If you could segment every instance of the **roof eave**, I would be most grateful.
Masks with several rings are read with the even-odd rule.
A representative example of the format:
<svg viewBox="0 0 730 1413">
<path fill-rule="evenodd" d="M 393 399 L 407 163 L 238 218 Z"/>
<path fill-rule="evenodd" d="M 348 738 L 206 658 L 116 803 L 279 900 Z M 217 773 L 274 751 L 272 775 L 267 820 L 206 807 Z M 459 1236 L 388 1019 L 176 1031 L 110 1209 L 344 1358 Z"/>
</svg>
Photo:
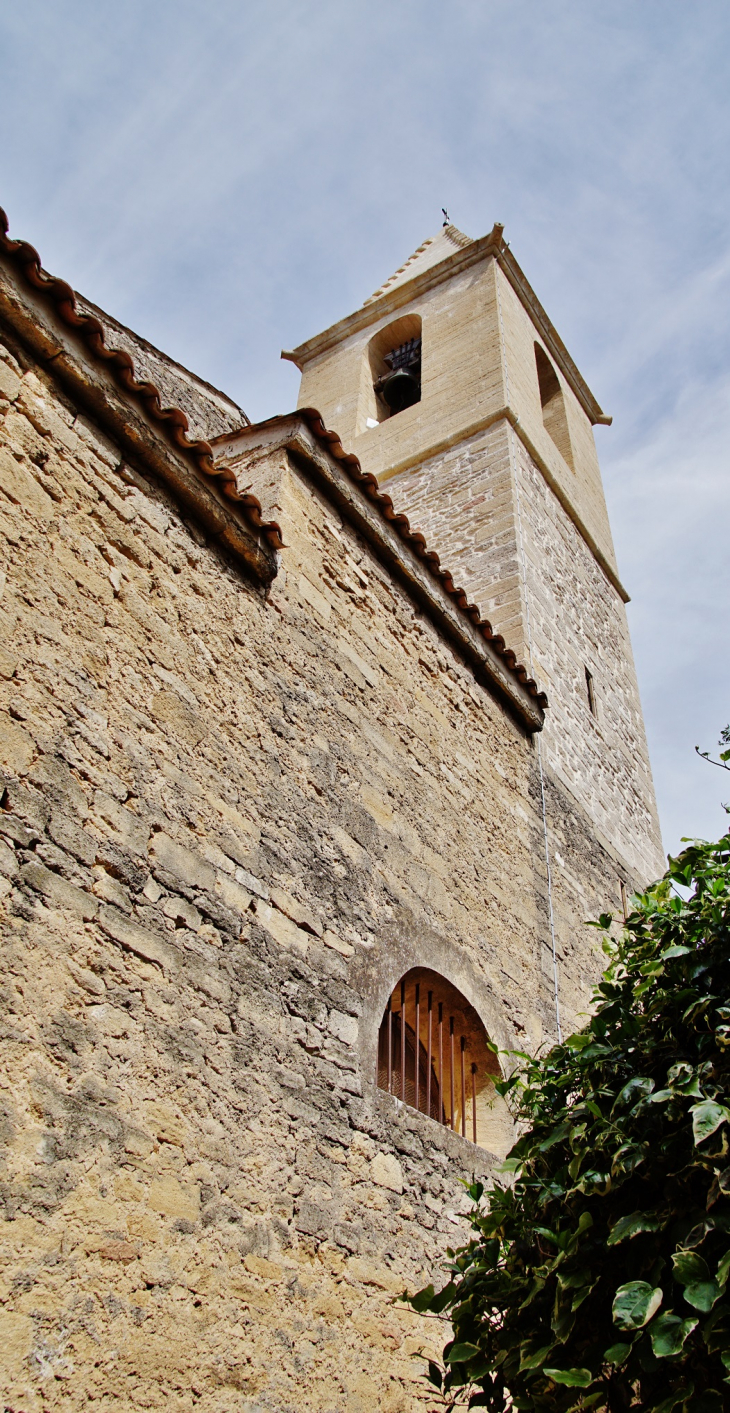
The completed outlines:
<svg viewBox="0 0 730 1413">
<path fill-rule="evenodd" d="M 239 455 L 256 448 L 270 452 L 279 445 L 306 458 L 320 486 L 348 521 L 375 546 L 381 558 L 427 610 L 432 618 L 459 647 L 466 660 L 470 661 L 531 733 L 542 729 L 547 699 L 507 645 L 454 582 L 449 571 L 441 567 L 438 555 L 429 549 L 421 532 L 412 531 L 406 516 L 396 512 L 389 496 L 380 490 L 375 476 L 362 471 L 357 457 L 345 451 L 337 434 L 326 429 L 317 410 L 308 408 L 217 437 L 212 444 L 219 463 L 231 472 Z"/>
<path fill-rule="evenodd" d="M 199 519 L 208 532 L 229 549 L 261 583 L 269 583 L 278 570 L 277 551 L 281 544 L 279 526 L 262 520 L 260 505 L 254 496 L 242 495 L 214 464 L 210 444 L 187 436 L 187 418 L 179 408 L 163 406 L 155 384 L 137 381 L 130 354 L 107 347 L 100 321 L 77 310 L 74 292 L 68 284 L 43 270 L 37 251 L 25 242 L 8 239 L 6 214 L 0 209 L 0 315 L 23 347 L 51 374 L 117 443 L 124 454 L 150 468 Z"/>
</svg>

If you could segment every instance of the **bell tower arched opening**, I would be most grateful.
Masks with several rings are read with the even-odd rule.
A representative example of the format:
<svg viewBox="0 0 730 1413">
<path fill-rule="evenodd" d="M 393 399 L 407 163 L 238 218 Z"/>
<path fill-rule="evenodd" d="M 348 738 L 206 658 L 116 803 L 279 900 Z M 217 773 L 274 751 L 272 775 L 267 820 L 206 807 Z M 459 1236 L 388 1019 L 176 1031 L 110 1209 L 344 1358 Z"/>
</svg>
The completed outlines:
<svg viewBox="0 0 730 1413">
<path fill-rule="evenodd" d="M 388 1001 L 378 1033 L 377 1087 L 470 1141 L 502 1156 L 512 1143 L 512 1120 L 506 1105 L 493 1084 L 502 1075 L 484 1025 L 474 1007 L 449 981 L 431 969 L 416 967 L 407 972 L 396 985 Z"/>
<path fill-rule="evenodd" d="M 421 391 L 422 320 L 418 314 L 408 314 L 379 330 L 368 343 L 363 363 L 358 412 L 358 433 L 366 431 L 420 401 Z"/>
</svg>

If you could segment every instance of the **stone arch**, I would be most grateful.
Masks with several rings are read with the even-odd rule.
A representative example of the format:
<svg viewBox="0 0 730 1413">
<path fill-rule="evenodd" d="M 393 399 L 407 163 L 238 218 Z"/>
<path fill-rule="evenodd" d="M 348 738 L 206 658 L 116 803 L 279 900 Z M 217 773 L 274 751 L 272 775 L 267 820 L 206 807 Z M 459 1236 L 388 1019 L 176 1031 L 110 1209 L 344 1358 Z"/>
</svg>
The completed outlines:
<svg viewBox="0 0 730 1413">
<path fill-rule="evenodd" d="M 422 321 L 420 315 L 410 312 L 382 328 L 370 339 L 364 354 L 358 403 L 357 434 L 361 433 L 396 414 L 379 393 L 383 382 L 393 371 L 401 357 L 408 363 L 417 384 L 417 395 L 414 388 L 413 402 L 420 402 L 421 388 L 421 355 Z"/>
<path fill-rule="evenodd" d="M 544 425 L 548 433 L 571 470 L 575 469 L 563 391 L 554 367 L 540 345 L 535 343 L 535 359 Z"/>
<path fill-rule="evenodd" d="M 378 1031 L 377 1084 L 380 1089 L 480 1146 L 503 1157 L 512 1143 L 512 1120 L 506 1105 L 493 1086 L 502 1073 L 481 1016 L 460 990 L 441 974 L 427 967 L 413 966 L 401 977 L 388 998 Z"/>
</svg>

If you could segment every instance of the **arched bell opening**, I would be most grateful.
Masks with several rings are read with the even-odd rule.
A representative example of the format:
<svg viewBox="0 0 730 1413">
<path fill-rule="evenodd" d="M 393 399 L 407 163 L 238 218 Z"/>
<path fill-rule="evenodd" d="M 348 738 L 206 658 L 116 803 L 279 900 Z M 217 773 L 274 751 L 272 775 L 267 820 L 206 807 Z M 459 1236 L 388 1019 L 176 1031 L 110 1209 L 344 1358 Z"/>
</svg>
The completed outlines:
<svg viewBox="0 0 730 1413">
<path fill-rule="evenodd" d="M 494 1081 L 502 1077 L 496 1055 L 489 1047 L 487 1031 L 476 1010 L 459 991 L 441 975 L 426 968 L 413 968 L 400 979 L 390 996 L 379 1029 L 377 1075 L 378 1087 L 481 1147 L 503 1157 L 513 1141 L 511 1116 L 505 1103 L 494 1087 Z"/>
<path fill-rule="evenodd" d="M 377 332 L 369 342 L 364 360 L 358 410 L 358 434 L 407 409 L 421 400 L 422 321 L 419 315 L 407 314 Z"/>
</svg>

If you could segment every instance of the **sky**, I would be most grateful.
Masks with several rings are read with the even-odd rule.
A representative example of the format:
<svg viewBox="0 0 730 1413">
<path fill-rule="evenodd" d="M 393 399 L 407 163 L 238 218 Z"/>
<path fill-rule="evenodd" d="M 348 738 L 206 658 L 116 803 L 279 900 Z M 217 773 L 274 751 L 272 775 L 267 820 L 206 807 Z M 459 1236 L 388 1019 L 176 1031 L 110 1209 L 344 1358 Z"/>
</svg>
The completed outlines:
<svg viewBox="0 0 730 1413">
<path fill-rule="evenodd" d="M 730 779 L 697 758 L 693 747 L 712 748 L 730 716 L 730 633 L 728 608 L 730 474 L 730 8 L 724 0 L 553 0 L 549 7 L 534 0 L 264 0 L 26 0 L 0 10 L 0 199 L 15 234 L 36 245 L 47 268 L 237 400 L 254 421 L 295 406 L 299 374 L 278 356 L 355 308 L 441 223 L 441 207 L 466 234 L 479 237 L 500 220 L 515 254 L 612 424 L 596 432 L 621 575 L 632 597 L 629 615 L 666 850 L 676 851 L 682 836 L 716 837 L 725 826 Z"/>
</svg>

